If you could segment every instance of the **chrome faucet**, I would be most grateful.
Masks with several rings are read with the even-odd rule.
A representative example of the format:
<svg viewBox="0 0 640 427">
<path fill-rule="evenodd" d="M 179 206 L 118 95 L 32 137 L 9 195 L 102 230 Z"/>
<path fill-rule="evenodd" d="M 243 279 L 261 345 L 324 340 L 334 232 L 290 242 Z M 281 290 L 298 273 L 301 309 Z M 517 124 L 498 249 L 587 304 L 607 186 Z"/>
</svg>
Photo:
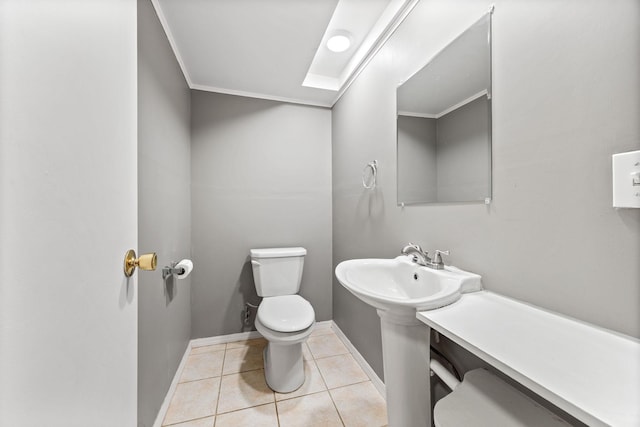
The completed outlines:
<svg viewBox="0 0 640 427">
<path fill-rule="evenodd" d="M 424 251 L 420 246 L 412 243 L 410 243 L 402 249 L 401 253 L 404 255 L 410 256 L 413 262 L 419 265 L 438 270 L 444 269 L 445 265 L 442 259 L 441 255 L 448 255 L 451 253 L 448 251 L 444 251 L 436 250 L 433 259 L 428 256 L 428 252 Z"/>
<path fill-rule="evenodd" d="M 427 252 L 423 251 L 420 246 L 412 243 L 410 243 L 402 249 L 401 254 L 406 255 L 411 257 L 412 261 L 419 265 L 423 266 L 427 266 L 432 261 L 429 257 Z"/>
</svg>

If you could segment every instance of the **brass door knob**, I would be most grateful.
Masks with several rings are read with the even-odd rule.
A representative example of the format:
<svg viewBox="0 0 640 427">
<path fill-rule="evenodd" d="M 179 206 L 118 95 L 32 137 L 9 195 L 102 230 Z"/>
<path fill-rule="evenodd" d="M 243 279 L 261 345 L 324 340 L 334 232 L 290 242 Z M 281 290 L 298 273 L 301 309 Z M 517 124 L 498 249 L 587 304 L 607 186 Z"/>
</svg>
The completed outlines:
<svg viewBox="0 0 640 427">
<path fill-rule="evenodd" d="M 136 267 L 138 267 L 143 270 L 150 271 L 155 271 L 157 264 L 157 257 L 156 253 L 151 253 L 142 255 L 138 258 L 136 258 L 136 254 L 134 250 L 131 249 L 126 252 L 124 260 L 124 272 L 126 277 L 130 277 L 134 272 Z"/>
</svg>

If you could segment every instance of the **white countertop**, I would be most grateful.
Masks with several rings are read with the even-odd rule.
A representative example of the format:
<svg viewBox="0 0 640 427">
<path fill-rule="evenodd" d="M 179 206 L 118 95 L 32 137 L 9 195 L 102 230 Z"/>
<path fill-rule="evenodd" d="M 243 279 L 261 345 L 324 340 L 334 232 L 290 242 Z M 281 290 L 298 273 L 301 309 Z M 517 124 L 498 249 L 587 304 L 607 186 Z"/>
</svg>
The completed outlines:
<svg viewBox="0 0 640 427">
<path fill-rule="evenodd" d="M 560 408 L 589 425 L 640 426 L 640 341 L 633 338 L 584 323 L 508 298 L 486 291 L 481 291 L 463 295 L 456 303 L 434 310 L 418 312 L 417 318 Z"/>
</svg>

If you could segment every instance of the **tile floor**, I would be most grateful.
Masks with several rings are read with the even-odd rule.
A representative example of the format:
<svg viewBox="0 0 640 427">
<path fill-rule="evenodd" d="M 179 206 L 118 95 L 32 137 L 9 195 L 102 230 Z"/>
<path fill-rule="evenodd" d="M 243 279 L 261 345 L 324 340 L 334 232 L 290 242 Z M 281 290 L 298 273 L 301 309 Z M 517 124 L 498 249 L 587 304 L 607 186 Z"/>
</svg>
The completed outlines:
<svg viewBox="0 0 640 427">
<path fill-rule="evenodd" d="M 300 389 L 288 394 L 276 393 L 269 389 L 264 378 L 262 351 L 267 342 L 262 338 L 252 340 L 192 348 L 164 419 L 162 426 L 185 427 L 243 427 L 312 427 L 317 426 L 378 427 L 387 425 L 386 403 L 342 342 L 331 329 L 317 328 L 303 346 L 306 381 Z"/>
</svg>

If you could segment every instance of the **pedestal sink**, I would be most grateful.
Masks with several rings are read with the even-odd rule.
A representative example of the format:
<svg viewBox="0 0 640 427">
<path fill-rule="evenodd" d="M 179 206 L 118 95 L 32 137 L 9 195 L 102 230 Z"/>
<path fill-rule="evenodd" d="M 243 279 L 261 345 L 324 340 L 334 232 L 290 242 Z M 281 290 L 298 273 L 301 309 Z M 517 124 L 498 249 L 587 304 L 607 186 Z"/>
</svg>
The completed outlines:
<svg viewBox="0 0 640 427">
<path fill-rule="evenodd" d="M 432 269 L 418 265 L 405 255 L 393 259 L 359 259 L 344 261 L 337 266 L 335 273 L 338 280 L 347 290 L 366 303 L 376 308 L 381 321 L 384 372 L 389 422 L 389 427 L 406 427 L 431 426 L 430 379 L 429 371 L 430 351 L 430 329 L 416 319 L 416 312 L 438 308 L 456 302 L 464 293 L 482 290 L 481 279 L 479 275 L 448 266 L 441 270 Z"/>
</svg>

